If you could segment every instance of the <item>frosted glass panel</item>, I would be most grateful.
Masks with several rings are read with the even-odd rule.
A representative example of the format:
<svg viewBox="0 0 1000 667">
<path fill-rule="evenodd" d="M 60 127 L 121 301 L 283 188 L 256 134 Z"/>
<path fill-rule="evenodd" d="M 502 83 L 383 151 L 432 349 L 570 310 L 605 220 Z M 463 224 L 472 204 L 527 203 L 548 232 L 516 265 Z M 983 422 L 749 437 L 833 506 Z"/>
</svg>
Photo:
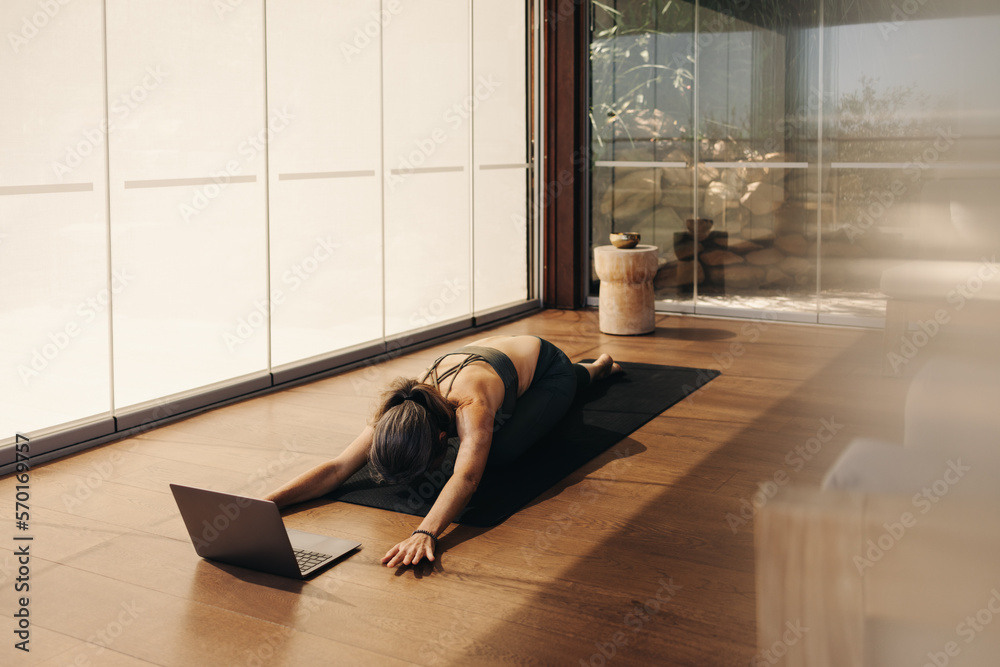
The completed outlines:
<svg viewBox="0 0 1000 667">
<path fill-rule="evenodd" d="M 474 148 L 474 307 L 477 312 L 526 299 L 528 294 L 527 192 L 529 171 L 523 166 L 527 162 L 526 65 L 527 52 L 524 3 L 507 0 L 487 0 L 473 5 L 474 40 L 473 47 L 473 97 L 475 101 Z"/>
<path fill-rule="evenodd" d="M 440 0 L 433 3 L 400 0 L 401 11 L 384 28 L 384 116 L 386 169 L 397 169 L 468 166 L 473 99 L 470 95 L 469 4 L 468 0 Z M 387 180 L 387 190 L 391 193 L 401 178 Z"/>
<path fill-rule="evenodd" d="M 112 255 L 115 265 L 133 272 L 134 281 L 115 303 L 115 403 L 122 407 L 267 369 L 267 305 L 264 155 L 269 132 L 275 142 L 294 120 L 283 111 L 265 115 L 263 82 L 264 52 L 262 3 L 248 0 L 221 17 L 212 4 L 194 0 L 136 3 L 114 0 L 108 3 L 108 83 L 110 100 L 131 100 L 131 111 L 110 138 L 111 157 Z"/>
<path fill-rule="evenodd" d="M 470 268 L 468 221 L 467 173 L 431 173 L 411 175 L 386 202 L 386 291 L 385 296 L 386 328 L 388 335 L 439 323 L 471 313 Z"/>
<path fill-rule="evenodd" d="M 0 106 L 0 369 L 0 439 L 96 418 L 108 428 L 137 422 L 140 405 L 254 377 L 262 382 L 276 368 L 446 323 L 468 321 L 472 314 L 526 300 L 529 293 L 530 148 L 529 3 L 524 0 L 247 0 L 217 3 L 204 0 L 7 0 L 0 8 L 7 46 L 0 54 L 5 100 Z"/>
<path fill-rule="evenodd" d="M 474 5 L 473 88 L 472 92 L 475 106 L 475 164 L 525 163 L 527 159 L 526 19 L 524 2 L 512 0 L 479 0 Z"/>
<path fill-rule="evenodd" d="M 200 187 L 171 187 L 127 190 L 113 197 L 112 245 L 116 266 L 133 276 L 130 286 L 116 297 L 114 312 L 116 406 L 126 406 L 267 369 L 267 313 L 263 224 L 264 201 L 253 184 L 234 184 L 202 213 L 197 224 L 186 224 L 178 219 L 177 204 L 196 196 Z"/>
<path fill-rule="evenodd" d="M 154 0 L 138 3 L 122 0 L 107 0 L 109 115 L 123 117 L 112 134 L 111 185 L 116 186 L 125 180 L 205 177 L 223 171 L 232 176 L 262 174 L 267 133 L 264 117 L 264 57 L 262 0 L 245 0 L 221 18 L 213 4 L 194 0 Z M 273 140 L 279 137 L 294 119 L 281 115 L 268 119 Z"/>
<path fill-rule="evenodd" d="M 377 169 L 380 162 L 380 39 L 366 36 L 365 31 L 376 32 L 380 0 L 270 0 L 267 4 L 268 101 L 272 111 L 286 109 L 295 119 L 270 148 L 269 165 L 272 174 L 365 170 Z M 365 39 L 358 38 L 359 30 Z"/>
<path fill-rule="evenodd" d="M 272 310 L 272 364 L 278 365 L 337 350 L 382 337 L 382 319 L 380 185 L 375 175 L 357 178 L 348 177 L 283 181 L 271 191 L 271 217 L 272 233 L 270 237 Z"/>
<path fill-rule="evenodd" d="M 435 3 L 401 2 L 402 11 L 384 28 L 384 75 L 385 215 L 385 297 L 387 335 L 434 324 L 471 313 L 470 137 L 473 99 L 470 95 L 469 3 L 462 0 L 449 0 Z"/>
<path fill-rule="evenodd" d="M 286 1 L 268 2 L 268 93 L 271 110 L 286 109 L 295 117 L 288 129 L 271 147 L 269 158 L 271 284 L 274 301 L 272 311 L 272 364 L 281 365 L 382 337 L 381 159 L 380 86 L 380 41 L 365 35 L 378 27 L 379 0 Z"/>
<path fill-rule="evenodd" d="M 0 369 L 0 439 L 110 411 L 106 190 L 106 164 L 102 121 L 104 110 L 103 45 L 92 36 L 101 34 L 101 2 L 89 0 L 63 6 L 39 28 L 30 21 L 40 10 L 36 1 L 7 1 L 0 5 L 0 25 L 5 26 L 5 46 L 0 51 L 0 81 L 4 81 L 4 100 L 0 107 Z"/>
<path fill-rule="evenodd" d="M 527 206 L 527 168 L 511 169 L 481 170 L 476 172 L 475 191 L 474 305 L 477 312 L 528 299 Z"/>
</svg>

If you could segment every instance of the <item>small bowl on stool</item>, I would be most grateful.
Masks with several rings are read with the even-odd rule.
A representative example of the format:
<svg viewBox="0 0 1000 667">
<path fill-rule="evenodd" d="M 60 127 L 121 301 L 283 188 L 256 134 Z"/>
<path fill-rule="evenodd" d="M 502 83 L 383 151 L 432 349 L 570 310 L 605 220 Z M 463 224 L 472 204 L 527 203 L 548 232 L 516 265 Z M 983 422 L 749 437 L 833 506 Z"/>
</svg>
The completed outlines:
<svg viewBox="0 0 1000 667">
<path fill-rule="evenodd" d="M 612 233 L 609 235 L 611 243 L 615 248 L 622 249 L 630 249 L 636 247 L 640 240 L 640 234 L 636 232 L 619 232 L 617 233 Z"/>
</svg>

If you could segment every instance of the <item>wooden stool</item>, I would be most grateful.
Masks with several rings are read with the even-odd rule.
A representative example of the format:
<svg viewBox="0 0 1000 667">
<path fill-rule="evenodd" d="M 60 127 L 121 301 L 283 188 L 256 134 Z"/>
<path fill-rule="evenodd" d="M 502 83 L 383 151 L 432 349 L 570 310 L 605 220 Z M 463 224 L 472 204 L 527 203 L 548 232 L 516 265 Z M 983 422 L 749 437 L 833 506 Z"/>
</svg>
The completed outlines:
<svg viewBox="0 0 1000 667">
<path fill-rule="evenodd" d="M 609 245 L 594 248 L 594 267 L 601 282 L 599 296 L 599 327 L 601 332 L 616 335 L 634 335 L 653 332 L 655 312 L 653 280 L 658 268 L 658 247 L 651 245 L 640 245 L 631 249 L 619 249 Z"/>
</svg>

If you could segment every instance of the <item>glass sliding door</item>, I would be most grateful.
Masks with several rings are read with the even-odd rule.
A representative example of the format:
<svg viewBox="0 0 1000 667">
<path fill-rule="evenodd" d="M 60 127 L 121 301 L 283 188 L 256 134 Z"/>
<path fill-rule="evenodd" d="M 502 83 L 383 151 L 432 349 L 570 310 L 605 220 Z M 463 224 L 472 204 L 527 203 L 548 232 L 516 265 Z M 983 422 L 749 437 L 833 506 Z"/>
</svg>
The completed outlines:
<svg viewBox="0 0 1000 667">
<path fill-rule="evenodd" d="M 881 326 L 886 297 L 878 291 L 884 270 L 915 258 L 968 259 L 1000 245 L 997 217 L 1000 179 L 1000 86 L 985 71 L 999 56 L 995 34 L 1000 25 L 1000 10 L 995 3 L 858 3 L 845 0 L 810 0 L 796 4 L 714 0 L 667 2 L 660 0 L 621 0 L 592 4 L 591 63 L 592 175 L 591 246 L 607 244 L 607 232 L 633 230 L 660 249 L 661 267 L 654 282 L 661 310 L 756 316 L 764 313 L 788 320 Z M 691 139 L 687 146 L 663 128 L 676 126 Z M 662 209 L 667 202 L 675 205 L 665 226 Z M 665 293 L 668 286 L 688 299 L 681 302 Z M 658 150 L 669 139 L 669 159 Z"/>
<path fill-rule="evenodd" d="M 101 34 L 103 21 L 101 0 L 87 0 L 60 7 L 54 17 L 41 13 L 37 2 L 14 0 L 0 5 L 0 18 L 8 43 L 0 52 L 0 78 L 4 83 L 4 101 L 0 108 L 0 366 L 4 370 L 0 385 L 0 438 L 75 421 L 111 415 L 109 306 L 111 290 L 122 290 L 129 277 L 113 278 L 108 268 L 107 235 L 107 173 L 103 44 L 90 36 Z"/>
<path fill-rule="evenodd" d="M 382 225 L 380 44 L 368 35 L 379 28 L 380 0 L 311 0 L 273 0 L 267 3 L 268 98 L 270 114 L 286 113 L 292 118 L 286 131 L 269 144 L 269 242 L 271 297 L 271 362 L 275 367 L 382 338 Z"/>
<path fill-rule="evenodd" d="M 591 56 L 592 77 L 590 115 L 592 138 L 592 247 L 609 244 L 609 232 L 636 231 L 641 234 L 641 243 L 658 246 L 661 266 L 655 285 L 656 298 L 676 310 L 691 309 L 696 287 L 706 279 L 694 257 L 695 246 L 686 230 L 686 221 L 695 219 L 698 205 L 695 176 L 694 73 L 695 6 L 681 1 L 654 6 L 641 0 L 623 0 L 594 5 Z M 597 277 L 591 272 L 592 295 L 597 295 Z"/>
<path fill-rule="evenodd" d="M 1000 27 L 1000 7 L 990 3 L 917 4 L 894 16 L 893 7 L 862 6 L 840 0 L 826 0 L 826 58 L 832 63 L 828 86 L 834 104 L 826 127 L 835 208 L 823 230 L 821 313 L 825 319 L 845 315 L 871 319 L 883 317 L 886 302 L 878 290 L 883 270 L 911 259 L 961 259 L 978 261 L 993 254 L 1000 245 L 1000 193 L 1000 86 L 989 71 L 1000 58 L 996 36 Z"/>
<path fill-rule="evenodd" d="M 818 14 L 784 8 L 780 11 L 747 3 L 720 3 L 716 6 L 699 6 L 696 90 L 697 95 L 699 239 L 695 247 L 697 260 L 706 276 L 699 289 L 698 312 L 713 313 L 719 307 L 738 308 L 750 314 L 766 311 L 781 311 L 786 319 L 815 320 L 817 206 L 822 198 L 816 194 L 818 157 L 814 141 L 820 109 L 809 106 L 806 91 L 818 89 L 818 72 L 788 70 L 788 64 L 815 63 L 818 52 Z"/>
<path fill-rule="evenodd" d="M 268 366 L 268 298 L 266 264 L 265 153 L 268 140 L 276 140 L 292 121 L 278 112 L 265 117 L 263 0 L 248 0 L 222 16 L 210 4 L 194 0 L 155 1 L 137 4 L 123 0 L 107 2 L 108 83 L 111 114 L 120 103 L 131 110 L 110 135 L 111 249 L 113 267 L 131 278 L 114 302 L 115 404 L 121 408 L 253 373 L 265 373 Z"/>
</svg>

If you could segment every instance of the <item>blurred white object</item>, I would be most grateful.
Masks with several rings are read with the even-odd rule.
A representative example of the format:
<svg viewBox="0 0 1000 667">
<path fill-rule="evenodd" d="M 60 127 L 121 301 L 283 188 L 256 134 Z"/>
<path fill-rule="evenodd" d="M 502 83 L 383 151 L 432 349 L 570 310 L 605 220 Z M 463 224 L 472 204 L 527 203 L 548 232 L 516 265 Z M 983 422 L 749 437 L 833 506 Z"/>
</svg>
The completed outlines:
<svg viewBox="0 0 1000 667">
<path fill-rule="evenodd" d="M 1000 501 L 1000 484 L 996 483 L 1000 470 L 1000 410 L 996 404 L 1000 392 L 1000 367 L 985 356 L 943 356 L 930 358 L 915 375 L 908 390 L 904 415 L 904 446 L 868 438 L 859 438 L 851 442 L 823 479 L 823 489 L 841 489 L 883 494 L 920 494 L 942 479 L 945 485 L 937 488 L 958 496 L 995 499 Z"/>
</svg>

